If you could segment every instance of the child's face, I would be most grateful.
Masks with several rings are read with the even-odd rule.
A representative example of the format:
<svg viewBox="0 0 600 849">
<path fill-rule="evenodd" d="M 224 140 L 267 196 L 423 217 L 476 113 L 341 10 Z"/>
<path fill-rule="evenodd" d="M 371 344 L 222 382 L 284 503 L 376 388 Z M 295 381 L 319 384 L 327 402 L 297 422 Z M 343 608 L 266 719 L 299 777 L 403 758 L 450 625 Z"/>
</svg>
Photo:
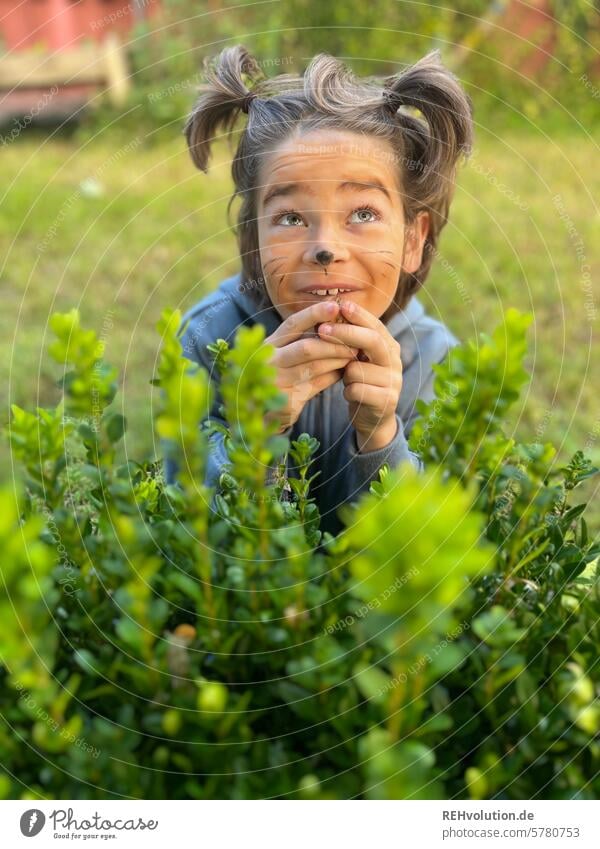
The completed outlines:
<svg viewBox="0 0 600 849">
<path fill-rule="evenodd" d="M 400 170 L 391 147 L 386 141 L 346 131 L 323 129 L 293 136 L 277 147 L 262 163 L 259 181 L 257 214 L 260 257 L 268 294 L 281 317 L 285 318 L 323 298 L 332 299 L 333 295 L 320 296 L 307 290 L 353 288 L 341 297 L 353 300 L 380 318 L 395 296 L 401 269 L 411 273 L 418 269 L 429 224 L 428 212 L 419 212 L 411 228 L 405 227 L 398 175 Z M 334 255 L 325 268 L 315 256 L 323 250 Z"/>
</svg>

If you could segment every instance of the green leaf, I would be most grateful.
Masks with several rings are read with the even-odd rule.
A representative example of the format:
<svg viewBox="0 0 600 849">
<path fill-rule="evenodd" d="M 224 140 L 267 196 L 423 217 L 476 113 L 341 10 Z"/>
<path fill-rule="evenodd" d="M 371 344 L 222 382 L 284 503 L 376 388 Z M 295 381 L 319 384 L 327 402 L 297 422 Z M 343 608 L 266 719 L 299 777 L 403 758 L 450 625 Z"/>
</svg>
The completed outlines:
<svg viewBox="0 0 600 849">
<path fill-rule="evenodd" d="M 75 662 L 86 674 L 91 675 L 98 674 L 98 662 L 91 652 L 86 649 L 77 649 L 73 655 Z"/>
<path fill-rule="evenodd" d="M 519 642 L 526 633 L 526 629 L 516 627 L 511 619 L 509 612 L 500 605 L 494 605 L 487 611 L 479 615 L 472 623 L 472 628 L 477 637 L 492 646 L 507 647 Z"/>
<path fill-rule="evenodd" d="M 127 425 L 126 417 L 120 414 L 114 413 L 109 416 L 105 424 L 106 432 L 109 439 L 113 444 L 119 441 L 125 433 Z"/>
</svg>

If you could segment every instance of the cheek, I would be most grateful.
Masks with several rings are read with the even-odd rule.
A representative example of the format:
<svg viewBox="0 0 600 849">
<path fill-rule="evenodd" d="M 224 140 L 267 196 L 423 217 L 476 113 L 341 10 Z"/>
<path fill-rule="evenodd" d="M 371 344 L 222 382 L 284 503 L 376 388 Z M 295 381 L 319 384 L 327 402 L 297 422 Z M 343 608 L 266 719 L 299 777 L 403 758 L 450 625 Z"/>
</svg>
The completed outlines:
<svg viewBox="0 0 600 849">
<path fill-rule="evenodd" d="M 268 252 L 272 255 L 276 253 L 283 241 L 278 231 L 268 226 L 259 226 L 258 231 L 258 239 L 261 252 Z"/>
<path fill-rule="evenodd" d="M 282 228 L 278 229 L 264 228 L 259 227 L 258 238 L 260 257 L 264 275 L 277 288 L 288 279 L 286 275 L 297 263 L 303 252 L 304 248 L 295 230 Z"/>
<path fill-rule="evenodd" d="M 265 281 L 267 292 L 273 304 L 275 304 L 282 318 L 285 319 L 291 312 L 287 307 L 281 308 L 280 301 L 286 301 L 285 291 L 289 278 L 289 269 L 293 261 L 288 240 L 281 236 L 280 232 L 267 228 L 258 228 L 258 240 L 261 266 Z"/>
<path fill-rule="evenodd" d="M 386 221 L 371 225 L 365 225 L 363 230 L 358 232 L 357 245 L 367 245 L 369 249 L 377 249 L 391 251 L 396 253 L 400 250 L 404 236 L 404 227 L 401 219 L 394 217 L 390 217 Z"/>
<path fill-rule="evenodd" d="M 275 233 L 269 231 L 265 231 L 264 235 L 259 241 L 261 248 L 266 251 L 270 251 L 272 253 L 277 252 L 281 246 L 283 240 L 277 237 Z"/>
<path fill-rule="evenodd" d="M 382 281 L 391 279 L 396 283 L 401 269 L 403 257 L 402 246 L 402 240 L 403 234 L 401 229 L 397 232 L 387 229 L 371 234 L 361 253 L 361 260 L 373 278 Z"/>
</svg>

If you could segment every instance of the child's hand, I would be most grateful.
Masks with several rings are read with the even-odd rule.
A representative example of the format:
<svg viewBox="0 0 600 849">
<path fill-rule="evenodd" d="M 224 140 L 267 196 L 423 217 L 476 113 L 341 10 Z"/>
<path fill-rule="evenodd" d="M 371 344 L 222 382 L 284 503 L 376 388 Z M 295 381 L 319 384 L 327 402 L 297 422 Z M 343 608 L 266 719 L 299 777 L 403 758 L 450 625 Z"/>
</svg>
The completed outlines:
<svg viewBox="0 0 600 849">
<path fill-rule="evenodd" d="M 330 339 L 362 350 L 368 361 L 357 360 L 348 364 L 344 370 L 343 379 L 345 385 L 344 396 L 349 403 L 349 414 L 355 428 L 358 448 L 361 453 L 384 447 L 392 441 L 397 431 L 396 412 L 402 385 L 402 366 L 399 344 L 382 322 L 361 306 L 352 302 L 341 301 L 342 314 L 350 323 L 336 323 L 319 326 L 319 333 L 325 339 Z"/>
<path fill-rule="evenodd" d="M 358 353 L 358 349 L 319 338 L 302 338 L 307 331 L 314 332 L 315 325 L 328 320 L 335 321 L 340 309 L 339 305 L 332 301 L 324 301 L 312 305 L 289 316 L 264 342 L 275 346 L 276 350 L 270 362 L 277 367 L 276 385 L 287 394 L 288 401 L 285 407 L 267 414 L 267 420 L 279 419 L 281 423 L 280 433 L 296 422 L 305 405 L 312 397 L 342 378 L 343 369 Z"/>
</svg>

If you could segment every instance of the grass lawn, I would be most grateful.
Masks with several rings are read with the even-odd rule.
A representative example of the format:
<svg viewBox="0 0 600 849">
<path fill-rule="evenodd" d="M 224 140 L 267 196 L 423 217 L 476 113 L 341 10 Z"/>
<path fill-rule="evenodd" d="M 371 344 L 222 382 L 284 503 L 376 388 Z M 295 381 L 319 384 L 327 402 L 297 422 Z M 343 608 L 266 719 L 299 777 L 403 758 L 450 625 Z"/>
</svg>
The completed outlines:
<svg viewBox="0 0 600 849">
<path fill-rule="evenodd" d="M 137 460 L 155 449 L 151 418 L 158 391 L 150 387 L 160 343 L 154 326 L 165 306 L 186 309 L 239 267 L 234 239 L 225 216 L 231 185 L 225 145 L 219 150 L 208 178 L 193 168 L 182 138 L 176 134 L 174 141 L 149 148 L 140 136 L 130 141 L 105 134 L 87 142 L 40 136 L 20 139 L 3 148 L 3 180 L 0 210 L 0 292 L 0 390 L 2 394 L 2 425 L 8 418 L 8 400 L 29 408 L 57 403 L 59 370 L 45 353 L 50 337 L 46 322 L 53 311 L 80 307 L 84 323 L 95 328 L 106 341 L 106 359 L 118 366 L 122 376 L 120 401 L 130 424 L 123 451 Z M 578 447 L 600 462 L 600 412 L 593 374 L 599 355 L 596 309 L 591 289 L 600 269 L 600 215 L 594 202 L 600 195 L 600 173 L 593 165 L 598 147 L 581 132 L 549 138 L 533 131 L 496 138 L 479 130 L 473 162 L 460 171 L 450 220 L 442 236 L 437 261 L 420 297 L 431 314 L 441 318 L 462 341 L 496 326 L 508 305 L 534 312 L 528 366 L 533 379 L 506 428 L 527 441 L 553 440 L 563 461 Z M 13 475 L 5 441 L 0 445 L 0 479 Z M 591 526 L 600 527 L 598 506 L 591 506 Z M 589 484 L 584 495 L 591 499 L 595 484 Z"/>
</svg>

